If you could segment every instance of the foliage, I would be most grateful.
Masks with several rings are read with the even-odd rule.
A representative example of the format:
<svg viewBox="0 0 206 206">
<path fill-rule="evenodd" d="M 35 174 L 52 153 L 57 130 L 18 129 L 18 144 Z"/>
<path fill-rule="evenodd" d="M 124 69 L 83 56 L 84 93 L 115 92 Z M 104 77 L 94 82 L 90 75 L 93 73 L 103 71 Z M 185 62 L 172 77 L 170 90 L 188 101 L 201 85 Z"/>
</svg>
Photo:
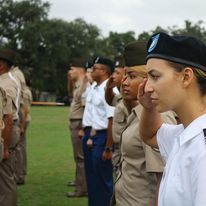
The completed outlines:
<svg viewBox="0 0 206 206">
<path fill-rule="evenodd" d="M 123 53 L 125 45 L 136 40 L 143 41 L 147 41 L 151 35 L 156 32 L 163 31 L 175 35 L 192 35 L 206 42 L 206 33 L 203 21 L 198 21 L 196 24 L 186 19 L 185 24 L 181 29 L 176 26 L 165 28 L 158 26 L 154 29 L 149 31 L 145 31 L 139 34 L 136 39 L 136 34 L 132 31 L 128 31 L 123 33 L 119 33 L 111 31 L 107 37 L 102 36 L 98 27 L 79 18 L 69 22 L 59 19 L 49 19 L 48 16 L 50 5 L 48 2 L 40 0 L 23 0 L 19 1 L 9 0 L 0 0 L 0 47 L 8 47 L 16 51 L 18 55 L 17 63 L 26 75 L 32 82 L 33 90 L 40 91 L 45 91 L 56 94 L 58 96 L 64 96 L 67 94 L 66 89 L 66 73 L 68 69 L 71 58 L 76 57 L 83 57 L 85 60 L 94 58 L 97 55 L 107 56 L 111 58 Z"/>
</svg>

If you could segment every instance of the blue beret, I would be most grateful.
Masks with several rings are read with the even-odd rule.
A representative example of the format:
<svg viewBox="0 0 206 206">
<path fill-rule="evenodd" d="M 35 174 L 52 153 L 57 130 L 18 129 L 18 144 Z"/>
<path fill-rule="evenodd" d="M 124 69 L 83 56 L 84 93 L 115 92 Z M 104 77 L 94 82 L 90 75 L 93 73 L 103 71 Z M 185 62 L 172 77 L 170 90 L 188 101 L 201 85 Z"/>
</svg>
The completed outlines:
<svg viewBox="0 0 206 206">
<path fill-rule="evenodd" d="M 99 56 L 95 58 L 94 63 L 95 64 L 102 64 L 108 66 L 111 70 L 112 73 L 114 70 L 114 62 L 110 59 L 106 57 Z"/>
<path fill-rule="evenodd" d="M 168 34 L 161 32 L 162 33 L 157 33 L 153 35 L 152 35 L 147 44 L 147 55 L 146 59 L 154 58 L 158 58 L 166 60 L 177 63 L 183 64 L 201 69 L 205 71 L 206 71 L 206 46 L 204 43 L 197 39 L 193 37 L 189 36 L 169 36 Z"/>
</svg>

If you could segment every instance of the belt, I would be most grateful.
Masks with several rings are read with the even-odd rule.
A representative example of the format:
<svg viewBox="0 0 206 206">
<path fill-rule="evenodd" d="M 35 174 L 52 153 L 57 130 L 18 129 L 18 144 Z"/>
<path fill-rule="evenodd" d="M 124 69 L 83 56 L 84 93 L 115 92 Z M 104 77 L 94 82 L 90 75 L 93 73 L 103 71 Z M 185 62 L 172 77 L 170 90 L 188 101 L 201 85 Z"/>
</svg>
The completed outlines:
<svg viewBox="0 0 206 206">
<path fill-rule="evenodd" d="M 96 130 L 96 133 L 106 132 L 107 130 L 108 129 L 104 129 L 100 130 Z"/>
<path fill-rule="evenodd" d="M 82 121 L 82 119 L 70 119 L 70 121 Z"/>
<path fill-rule="evenodd" d="M 90 127 L 92 126 L 87 126 L 83 128 L 84 131 L 92 128 Z"/>
</svg>

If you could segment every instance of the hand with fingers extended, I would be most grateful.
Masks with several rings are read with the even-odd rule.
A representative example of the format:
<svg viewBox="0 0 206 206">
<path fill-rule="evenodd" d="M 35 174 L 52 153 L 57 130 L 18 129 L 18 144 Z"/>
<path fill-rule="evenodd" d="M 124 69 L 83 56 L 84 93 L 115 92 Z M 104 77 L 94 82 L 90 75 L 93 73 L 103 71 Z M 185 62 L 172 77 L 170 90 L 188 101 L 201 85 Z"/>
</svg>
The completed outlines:
<svg viewBox="0 0 206 206">
<path fill-rule="evenodd" d="M 106 87 L 108 89 L 113 89 L 116 85 L 114 81 L 114 80 L 113 76 L 110 76 L 107 82 Z"/>
<path fill-rule="evenodd" d="M 153 103 L 152 104 L 151 94 L 150 92 L 146 92 L 145 90 L 146 82 L 147 84 L 147 79 L 143 79 L 145 80 L 139 85 L 138 91 L 138 95 L 137 97 L 138 99 L 140 104 L 146 109 L 153 109 L 155 107 Z"/>
</svg>

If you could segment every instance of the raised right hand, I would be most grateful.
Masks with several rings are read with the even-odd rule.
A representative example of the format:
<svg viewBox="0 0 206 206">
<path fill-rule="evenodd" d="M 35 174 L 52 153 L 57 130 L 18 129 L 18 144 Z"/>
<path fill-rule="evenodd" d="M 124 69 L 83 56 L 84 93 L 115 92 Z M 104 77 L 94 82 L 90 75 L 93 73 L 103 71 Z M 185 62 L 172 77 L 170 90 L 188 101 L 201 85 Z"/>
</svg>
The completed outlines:
<svg viewBox="0 0 206 206">
<path fill-rule="evenodd" d="M 113 81 L 113 76 L 110 76 L 107 82 L 106 87 L 106 88 L 111 89 L 115 87 L 116 86 L 114 80 Z"/>
<path fill-rule="evenodd" d="M 138 99 L 140 104 L 146 109 L 153 109 L 155 107 L 153 103 L 152 104 L 151 95 L 149 92 L 145 92 L 145 88 L 147 81 L 147 79 L 143 79 L 145 80 L 140 84 L 138 88 L 138 92 L 137 99 Z"/>
</svg>

